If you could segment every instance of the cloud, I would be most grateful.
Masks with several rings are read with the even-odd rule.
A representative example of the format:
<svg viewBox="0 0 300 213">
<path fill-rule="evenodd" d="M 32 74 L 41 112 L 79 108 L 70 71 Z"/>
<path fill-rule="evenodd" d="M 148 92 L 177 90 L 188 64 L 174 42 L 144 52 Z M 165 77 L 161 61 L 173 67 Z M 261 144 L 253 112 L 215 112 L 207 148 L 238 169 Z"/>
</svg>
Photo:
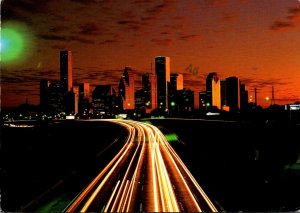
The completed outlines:
<svg viewBox="0 0 300 213">
<path fill-rule="evenodd" d="M 148 22 L 155 20 L 159 19 L 157 18 L 159 17 L 151 16 L 142 16 L 141 18 L 142 22 L 143 20 L 145 24 L 148 24 Z"/>
<path fill-rule="evenodd" d="M 71 0 L 71 2 L 74 2 L 82 4 L 93 4 L 98 2 L 95 0 Z"/>
<path fill-rule="evenodd" d="M 117 43 L 121 41 L 120 38 L 121 40 L 121 36 L 118 34 L 110 34 L 108 38 L 103 40 L 104 41 L 102 41 L 98 43 L 102 44 Z"/>
<path fill-rule="evenodd" d="M 3 70 L 3 72 L 1 78 L 1 82 L 4 83 L 22 83 L 35 82 L 39 82 L 45 75 L 50 80 L 52 79 L 59 78 L 59 72 L 55 70 L 49 69 L 45 70 L 43 69 L 27 68 L 23 68 L 25 69 L 16 70 L 8 72 L 7 70 Z"/>
<path fill-rule="evenodd" d="M 53 45 L 52 44 L 51 48 L 59 50 L 66 49 L 67 49 L 67 47 L 63 45 L 55 45 L 57 44 Z"/>
<path fill-rule="evenodd" d="M 224 13 L 221 19 L 223 22 L 230 22 L 234 21 L 239 18 L 239 14 L 235 13 Z"/>
<path fill-rule="evenodd" d="M 135 31 L 140 29 L 141 27 L 141 23 L 139 21 L 131 20 L 120 20 L 116 22 L 118 23 L 117 24 L 125 27 L 125 28 L 129 30 L 133 30 Z"/>
<path fill-rule="evenodd" d="M 193 88 L 194 93 L 198 93 L 197 92 L 205 90 L 205 84 L 204 82 L 206 81 L 196 80 L 190 79 L 184 75 L 184 88 L 188 89 Z"/>
<path fill-rule="evenodd" d="M 64 41 L 68 39 L 64 36 L 49 34 L 41 34 L 37 36 L 40 38 L 46 40 L 62 41 Z"/>
<path fill-rule="evenodd" d="M 228 2 L 228 0 L 205 0 L 205 4 L 206 3 L 210 6 L 216 7 L 225 6 Z"/>
<path fill-rule="evenodd" d="M 57 26 L 50 28 L 50 31 L 49 29 L 50 33 L 56 33 L 54 34 L 59 33 L 60 33 L 66 30 L 67 28 L 63 26 Z"/>
<path fill-rule="evenodd" d="M 182 35 L 179 37 L 181 41 L 182 40 L 194 40 L 199 38 L 201 36 L 194 34 L 190 34 L 192 35 Z"/>
<path fill-rule="evenodd" d="M 291 98 L 285 97 L 281 98 L 275 98 L 276 103 L 277 101 L 280 102 L 289 103 L 287 102 L 291 103 L 295 103 L 296 101 L 300 101 L 300 97 Z"/>
<path fill-rule="evenodd" d="M 158 45 L 163 46 L 167 46 L 171 45 L 172 41 L 172 39 L 152 39 L 151 41 Z"/>
<path fill-rule="evenodd" d="M 167 35 L 171 33 L 168 31 L 164 31 L 159 34 L 163 35 Z"/>
<path fill-rule="evenodd" d="M 121 19 L 132 19 L 136 18 L 136 15 L 132 12 L 134 11 L 128 10 L 124 11 L 121 11 Z"/>
<path fill-rule="evenodd" d="M 36 13 L 43 13 L 49 10 L 47 8 L 47 3 L 50 1 L 45 0 L 41 0 L 37 1 L 33 0 L 7 0 L 0 2 L 3 4 L 2 7 L 3 8 L 11 10 L 17 12 Z"/>
<path fill-rule="evenodd" d="M 295 24 L 293 22 L 287 21 L 276 21 L 271 25 L 270 29 L 271 27 L 271 30 L 278 32 L 280 32 L 288 30 L 295 27 Z"/>
<path fill-rule="evenodd" d="M 165 0 L 164 2 L 159 4 L 153 5 L 146 10 L 145 12 L 147 15 L 145 16 L 152 17 L 158 17 L 158 19 L 161 14 L 171 14 L 170 8 L 171 9 L 173 5 L 172 3 L 176 1 L 169 0 Z"/>
<path fill-rule="evenodd" d="M 31 25 L 33 24 L 33 18 L 32 14 L 44 14 L 49 12 L 48 7 L 48 1 L 46 0 L 37 1 L 31 0 L 4 0 L 6 1 L 1 1 L 1 20 L 4 21 L 11 20 L 18 21 Z"/>
<path fill-rule="evenodd" d="M 251 78 L 240 78 L 241 82 L 247 85 L 251 85 L 251 86 L 259 89 L 267 87 L 276 86 L 282 86 L 287 85 L 290 83 L 287 81 L 283 82 L 282 79 L 266 79 L 266 80 Z"/>
<path fill-rule="evenodd" d="M 276 32 L 282 32 L 296 28 L 298 25 L 299 27 L 299 22 L 295 22 L 300 18 L 300 7 L 290 7 L 287 12 L 288 14 L 285 18 L 284 20 L 275 21 L 270 27 L 270 29 Z"/>
<path fill-rule="evenodd" d="M 86 82 L 89 82 L 91 86 L 102 85 L 106 84 L 117 85 L 119 84 L 120 78 L 123 71 L 124 70 L 99 70 L 99 71 L 92 73 L 90 72 L 87 78 L 85 78 Z"/>
<path fill-rule="evenodd" d="M 135 0 L 131 3 L 136 4 L 140 4 L 149 3 L 153 2 L 153 0 Z"/>
<path fill-rule="evenodd" d="M 289 15 L 285 18 L 292 20 L 300 18 L 300 7 L 292 7 L 288 9 L 288 11 Z"/>
<path fill-rule="evenodd" d="M 105 40 L 99 43 L 102 44 L 115 43 L 119 42 L 119 40 L 115 39 L 109 39 Z"/>
<path fill-rule="evenodd" d="M 61 41 L 77 41 L 86 44 L 94 44 L 95 42 L 95 41 L 88 39 L 83 38 L 78 36 L 72 36 L 74 35 L 68 36 L 57 35 L 49 34 L 42 34 L 38 35 L 38 37 L 44 40 Z M 57 49 L 61 49 L 60 46 L 61 45 L 52 45 L 52 48 Z"/>
<path fill-rule="evenodd" d="M 86 24 L 79 26 L 80 31 L 79 32 L 80 34 L 89 35 L 95 35 L 99 34 L 100 29 L 99 28 L 95 23 L 86 23 Z"/>
<path fill-rule="evenodd" d="M 77 41 L 85 44 L 94 44 L 95 42 L 95 41 L 88 39 L 83 38 L 78 36 L 70 36 L 67 38 L 73 41 Z"/>
</svg>

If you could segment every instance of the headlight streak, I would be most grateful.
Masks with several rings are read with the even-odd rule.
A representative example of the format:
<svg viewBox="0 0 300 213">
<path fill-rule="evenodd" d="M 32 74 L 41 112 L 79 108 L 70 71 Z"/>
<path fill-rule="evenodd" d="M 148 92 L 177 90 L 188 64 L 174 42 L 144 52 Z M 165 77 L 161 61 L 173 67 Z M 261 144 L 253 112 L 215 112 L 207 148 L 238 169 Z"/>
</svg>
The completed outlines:
<svg viewBox="0 0 300 213">
<path fill-rule="evenodd" d="M 108 212 L 108 209 L 116 192 L 116 190 L 117 190 L 120 183 L 120 181 L 119 179 L 116 185 L 110 198 L 106 206 L 105 207 L 104 212 Z"/>
<path fill-rule="evenodd" d="M 213 212 L 217 212 L 217 210 L 175 151 L 158 128 L 152 125 L 135 121 L 127 120 L 107 119 L 109 120 L 99 120 L 118 124 L 123 126 L 127 129 L 129 134 L 123 147 L 118 153 L 110 162 L 75 200 L 65 212 L 75 212 L 85 199 L 86 201 L 79 212 L 96 211 L 91 206 L 97 196 L 109 198 L 108 201 L 103 200 L 100 208 L 104 209 L 104 212 L 126 212 L 135 211 L 138 207 L 142 212 L 141 205 L 144 211 L 157 212 L 169 212 L 190 211 L 199 212 L 203 211 L 202 205 L 206 205 L 205 211 L 208 207 Z M 114 186 L 113 190 L 109 190 L 111 194 L 102 194 L 105 190 L 101 193 L 102 188 L 115 171 L 125 171 L 120 181 L 115 176 L 112 180 L 115 184 L 111 187 L 112 181 L 106 190 Z M 140 193 L 148 198 L 139 197 L 137 187 L 147 187 L 146 191 L 141 189 Z M 147 178 L 145 180 L 144 185 L 139 185 L 139 181 L 145 174 Z M 141 174 L 143 165 L 148 165 L 148 169 L 145 173 Z M 119 170 L 126 165 L 126 169 Z M 179 198 L 176 193 L 181 193 Z M 203 199 L 199 200 L 200 196 Z M 140 204 L 139 199 L 142 199 Z"/>
<path fill-rule="evenodd" d="M 88 208 L 100 191 L 101 189 L 104 185 L 108 179 L 114 171 L 115 170 L 117 166 L 123 158 L 128 151 L 130 147 L 130 143 L 133 139 L 135 135 L 135 131 L 132 131 L 130 135 L 130 141 L 127 141 L 126 145 L 127 144 L 128 144 L 127 148 L 123 154 L 120 158 L 108 173 L 101 183 L 100 184 L 96 189 L 92 195 L 88 200 L 84 206 L 80 211 L 81 212 L 86 212 Z"/>
<path fill-rule="evenodd" d="M 138 163 L 135 170 L 131 183 L 130 190 L 130 194 L 129 198 L 127 202 L 128 203 L 127 205 L 126 212 L 130 211 L 129 210 L 129 209 L 131 202 L 132 195 L 134 190 L 133 191 L 135 181 L 136 179 L 138 169 L 140 165 L 142 156 L 144 155 L 145 147 L 145 134 L 141 135 L 143 136 L 142 143 L 142 148 L 138 161 Z"/>
<path fill-rule="evenodd" d="M 121 160 L 128 150 L 129 149 L 128 142 L 130 139 L 132 135 L 132 133 L 130 130 L 132 127 L 128 125 L 124 125 L 128 130 L 129 131 L 129 135 L 127 139 L 127 141 L 120 151 L 118 153 L 111 161 L 102 171 L 89 185 L 78 197 L 66 211 L 67 212 L 74 212 L 78 206 L 87 196 L 90 192 L 95 186 L 97 182 L 99 182 L 102 177 L 114 163 L 119 157 L 118 163 Z"/>
<path fill-rule="evenodd" d="M 131 159 L 131 160 L 125 174 L 119 191 L 115 200 L 115 202 L 111 210 L 113 212 L 117 211 L 115 209 L 116 204 L 119 202 L 119 206 L 118 207 L 117 212 L 120 212 L 122 205 L 125 205 L 123 200 L 124 198 L 124 193 L 128 192 L 126 190 L 126 184 L 124 189 L 125 181 L 127 185 L 127 183 L 126 179 L 132 167 L 133 162 L 141 144 L 142 143 L 138 143 L 138 146 L 137 146 L 133 156 Z M 123 194 L 120 200 L 119 199 L 121 193 L 123 188 L 124 188 L 123 193 Z M 143 152 L 140 152 L 140 156 L 142 153 Z M 131 142 L 132 143 L 134 140 L 131 141 Z"/>
</svg>

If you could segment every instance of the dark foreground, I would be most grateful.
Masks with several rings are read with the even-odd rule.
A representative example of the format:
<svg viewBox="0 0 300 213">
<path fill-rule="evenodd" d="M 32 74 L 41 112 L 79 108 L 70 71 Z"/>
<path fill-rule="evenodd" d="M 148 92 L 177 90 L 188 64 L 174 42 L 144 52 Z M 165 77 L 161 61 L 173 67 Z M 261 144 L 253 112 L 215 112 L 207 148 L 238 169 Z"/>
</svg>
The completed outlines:
<svg viewBox="0 0 300 213">
<path fill-rule="evenodd" d="M 300 201 L 296 195 L 300 191 L 299 174 L 299 164 L 295 164 L 299 157 L 300 147 L 299 136 L 300 126 L 252 124 L 226 122 L 190 120 L 167 120 L 159 119 L 150 121 L 159 127 L 166 133 L 176 133 L 181 142 L 170 142 L 174 148 L 211 199 L 216 203 L 220 210 L 231 211 L 294 211 L 300 207 Z M 1 128 L 1 210 L 10 212 L 23 211 L 62 211 L 69 201 L 74 198 L 102 167 L 106 165 L 123 144 L 113 142 L 126 136 L 124 130 L 120 127 L 110 123 L 96 122 L 64 122 L 47 125 L 40 125 L 35 128 Z"/>
<path fill-rule="evenodd" d="M 175 143 L 174 147 L 192 173 L 207 193 L 210 198 L 215 200 L 226 211 L 294 211 L 300 208 L 300 200 L 297 195 L 300 190 L 300 142 L 299 138 L 300 126 L 286 123 L 284 124 L 276 124 L 229 122 L 186 120 L 152 120 L 152 123 L 162 127 L 167 132 L 175 132 L 184 144 Z"/>
</svg>

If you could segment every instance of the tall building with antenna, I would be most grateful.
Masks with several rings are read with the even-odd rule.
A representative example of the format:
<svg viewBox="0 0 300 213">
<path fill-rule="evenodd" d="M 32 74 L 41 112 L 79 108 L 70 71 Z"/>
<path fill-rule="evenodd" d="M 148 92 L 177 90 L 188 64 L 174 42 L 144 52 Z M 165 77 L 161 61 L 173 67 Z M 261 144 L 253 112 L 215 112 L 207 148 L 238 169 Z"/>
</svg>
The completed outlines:
<svg viewBox="0 0 300 213">
<path fill-rule="evenodd" d="M 135 85 L 134 74 L 132 69 L 130 66 L 126 66 L 124 70 L 123 74 L 120 80 L 118 92 L 119 96 L 122 103 L 122 108 L 125 110 L 133 110 L 135 107 Z"/>
<path fill-rule="evenodd" d="M 157 97 L 156 80 L 157 80 L 155 75 L 151 73 L 146 73 L 142 75 L 142 88 L 145 101 L 145 104 L 146 112 L 150 112 L 152 110 L 157 108 Z"/>
<path fill-rule="evenodd" d="M 168 109 L 168 85 L 170 82 L 170 59 L 169 57 L 161 56 L 157 56 L 155 59 L 155 67 L 157 79 L 157 100 L 158 108 L 164 109 Z"/>
<path fill-rule="evenodd" d="M 274 105 L 275 103 L 275 98 L 274 89 L 274 85 L 272 85 L 272 92 L 271 105 Z"/>
<path fill-rule="evenodd" d="M 60 52 L 60 82 L 64 93 L 70 92 L 73 86 L 72 71 L 72 55 L 71 51 L 67 50 L 65 50 Z"/>
</svg>

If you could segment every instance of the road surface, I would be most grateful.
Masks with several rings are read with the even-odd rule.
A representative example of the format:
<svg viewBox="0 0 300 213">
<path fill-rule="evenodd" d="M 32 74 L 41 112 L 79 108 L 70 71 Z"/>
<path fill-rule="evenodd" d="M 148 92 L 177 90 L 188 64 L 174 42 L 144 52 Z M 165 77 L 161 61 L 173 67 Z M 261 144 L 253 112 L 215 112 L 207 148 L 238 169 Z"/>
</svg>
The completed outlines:
<svg viewBox="0 0 300 213">
<path fill-rule="evenodd" d="M 128 120 L 118 120 L 110 119 L 103 121 L 116 123 L 125 127 L 128 131 L 128 136 L 122 148 L 118 153 L 110 162 L 94 179 L 88 186 L 79 193 L 64 211 L 67 212 L 182 212 L 216 212 L 218 211 L 197 182 L 158 128 L 150 124 Z"/>
</svg>

